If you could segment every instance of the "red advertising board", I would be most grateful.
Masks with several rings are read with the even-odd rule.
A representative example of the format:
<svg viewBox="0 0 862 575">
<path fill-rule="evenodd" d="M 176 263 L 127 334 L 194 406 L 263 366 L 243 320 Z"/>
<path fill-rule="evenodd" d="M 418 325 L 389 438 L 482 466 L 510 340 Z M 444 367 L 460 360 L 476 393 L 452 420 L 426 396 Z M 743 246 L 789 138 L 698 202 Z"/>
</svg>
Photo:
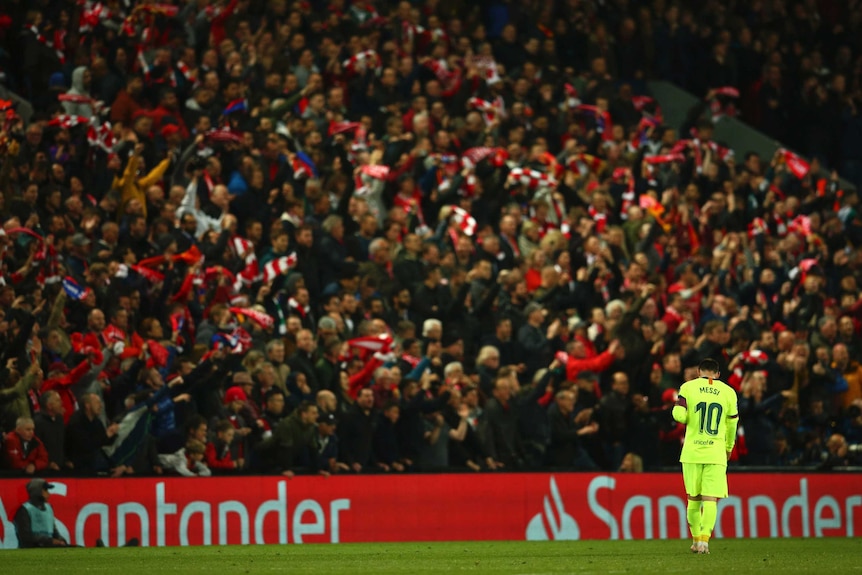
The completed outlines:
<svg viewBox="0 0 862 575">
<path fill-rule="evenodd" d="M 113 479 L 58 479 L 51 501 L 61 533 L 74 544 L 92 546 L 98 537 L 112 547 L 134 536 L 144 545 L 259 544 L 483 540 L 612 539 L 688 538 L 681 478 L 678 474 L 530 474 L 467 474 L 316 477 L 250 477 Z M 802 474 L 734 474 L 730 476 L 731 497 L 720 502 L 716 537 L 851 537 L 862 532 L 862 482 L 858 475 Z M 12 519 L 25 497 L 26 480 L 0 480 L 0 548 L 18 546 Z"/>
</svg>

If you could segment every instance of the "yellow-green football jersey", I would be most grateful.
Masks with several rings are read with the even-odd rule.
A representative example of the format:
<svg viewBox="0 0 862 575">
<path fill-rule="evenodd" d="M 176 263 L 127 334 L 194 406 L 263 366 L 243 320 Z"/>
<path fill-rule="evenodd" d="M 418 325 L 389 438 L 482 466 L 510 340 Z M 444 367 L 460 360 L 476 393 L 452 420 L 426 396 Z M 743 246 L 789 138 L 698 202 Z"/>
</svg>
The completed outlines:
<svg viewBox="0 0 862 575">
<path fill-rule="evenodd" d="M 728 452 L 732 450 L 735 442 L 738 419 L 737 396 L 735 390 L 722 381 L 701 377 L 684 383 L 680 389 L 676 405 L 673 409 L 673 415 L 676 420 L 686 424 L 685 438 L 680 458 L 681 463 L 721 464 L 726 465 Z"/>
</svg>

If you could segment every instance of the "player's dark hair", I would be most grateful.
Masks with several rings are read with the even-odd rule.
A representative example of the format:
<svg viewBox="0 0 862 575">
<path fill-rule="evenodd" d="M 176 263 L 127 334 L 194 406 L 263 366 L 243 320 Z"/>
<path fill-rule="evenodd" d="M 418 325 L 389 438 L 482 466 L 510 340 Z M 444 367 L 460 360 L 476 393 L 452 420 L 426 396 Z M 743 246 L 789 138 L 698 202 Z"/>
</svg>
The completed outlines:
<svg viewBox="0 0 862 575">
<path fill-rule="evenodd" d="M 708 372 L 712 372 L 718 374 L 720 373 L 719 365 L 717 361 L 710 358 L 708 358 L 701 361 L 698 367 L 700 371 Z"/>
</svg>

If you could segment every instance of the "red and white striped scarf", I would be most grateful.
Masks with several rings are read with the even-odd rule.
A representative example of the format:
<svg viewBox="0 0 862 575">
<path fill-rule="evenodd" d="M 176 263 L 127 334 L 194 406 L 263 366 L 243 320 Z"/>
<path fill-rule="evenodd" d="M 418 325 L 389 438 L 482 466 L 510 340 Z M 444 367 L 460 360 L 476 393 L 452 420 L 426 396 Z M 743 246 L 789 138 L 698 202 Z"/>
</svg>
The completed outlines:
<svg viewBox="0 0 862 575">
<path fill-rule="evenodd" d="M 805 237 L 809 236 L 812 232 L 810 216 L 802 215 L 798 215 L 787 225 L 787 233 L 795 233 Z"/>
<path fill-rule="evenodd" d="M 643 114 L 646 106 L 655 103 L 654 112 L 651 116 L 660 123 L 663 122 L 663 115 L 660 107 L 656 101 L 652 98 L 647 96 L 632 96 L 632 103 L 637 111 Z"/>
<path fill-rule="evenodd" d="M 89 124 L 90 120 L 83 116 L 61 114 L 51 119 L 47 124 L 51 127 L 57 127 L 65 129 L 70 129 L 80 125 Z"/>
<path fill-rule="evenodd" d="M 805 258 L 800 261 L 797 266 L 792 269 L 787 273 L 790 280 L 796 280 L 798 277 L 800 286 L 804 281 L 809 271 L 815 266 L 819 264 L 818 260 L 814 258 Z"/>
<path fill-rule="evenodd" d="M 295 312 L 303 318 L 306 318 L 311 311 L 310 305 L 302 305 L 294 298 L 292 297 L 288 299 L 288 306 L 291 311 Z"/>
<path fill-rule="evenodd" d="M 50 285 L 59 282 L 62 278 L 59 271 L 59 262 L 56 250 L 54 247 L 43 242 L 41 247 L 34 257 L 34 263 L 39 263 L 40 269 L 37 278 L 37 282 L 41 285 Z"/>
<path fill-rule="evenodd" d="M 633 206 L 636 198 L 635 187 L 635 180 L 631 168 L 616 168 L 611 176 L 615 180 L 619 180 L 625 178 L 626 184 L 626 189 L 621 196 L 620 216 L 622 220 L 627 220 L 629 208 Z"/>
<path fill-rule="evenodd" d="M 769 356 L 765 351 L 756 349 L 745 351 L 740 354 L 742 362 L 746 365 L 753 366 L 765 366 L 769 361 Z"/>
<path fill-rule="evenodd" d="M 591 205 L 588 209 L 588 213 L 595 223 L 595 231 L 599 234 L 603 233 L 608 223 L 608 217 L 607 213 L 603 211 L 599 211 L 598 209 Z"/>
<path fill-rule="evenodd" d="M 403 44 L 409 44 L 415 51 L 415 43 L 419 37 L 425 33 L 425 29 L 420 25 L 416 25 L 404 19 L 401 24 L 401 35 Z"/>
<path fill-rule="evenodd" d="M 446 61 L 442 59 L 438 60 L 430 59 L 423 64 L 432 71 L 440 82 L 443 88 L 443 97 L 451 97 L 457 91 L 461 84 L 462 79 L 460 69 L 450 70 Z"/>
<path fill-rule="evenodd" d="M 72 103 L 81 104 L 89 104 L 95 108 L 96 101 L 91 97 L 86 95 L 80 94 L 75 94 L 65 93 L 57 96 L 58 101 L 68 102 Z"/>
<path fill-rule="evenodd" d="M 260 278 L 259 264 L 253 253 L 245 258 L 246 266 L 237 275 L 232 287 L 233 287 L 234 292 L 240 292 L 243 288 L 251 285 Z"/>
<path fill-rule="evenodd" d="M 388 353 L 391 349 L 393 343 L 393 339 L 391 335 L 387 333 L 383 333 L 376 336 L 368 336 L 351 339 L 347 342 L 349 347 L 374 352 Z"/>
<path fill-rule="evenodd" d="M 245 260 L 245 267 L 239 272 L 233 284 L 233 288 L 235 292 L 240 292 L 244 286 L 248 286 L 258 280 L 259 276 L 259 266 L 253 244 L 252 242 L 244 238 L 238 236 L 233 238 L 231 245 L 238 258 Z"/>
<path fill-rule="evenodd" d="M 390 167 L 383 165 L 375 165 L 367 164 L 362 166 L 355 179 L 355 189 L 354 193 L 361 196 L 370 193 L 372 189 L 370 180 L 374 179 L 379 180 L 385 180 L 388 176 L 390 172 Z"/>
<path fill-rule="evenodd" d="M 50 38 L 46 38 L 38 29 L 35 25 L 30 27 L 30 31 L 35 35 L 37 41 L 49 48 L 53 49 L 61 64 L 65 64 L 66 60 L 65 53 L 65 41 L 66 31 L 61 29 L 54 30 L 53 34 Z"/>
<path fill-rule="evenodd" d="M 432 71 L 437 78 L 444 86 L 452 80 L 456 72 L 451 71 L 445 59 L 430 59 L 425 61 L 424 65 Z"/>
<path fill-rule="evenodd" d="M 669 153 L 674 154 L 682 153 L 687 149 L 693 151 L 696 170 L 698 174 L 702 173 L 703 157 L 701 149 L 701 141 L 696 138 L 678 140 Z M 702 142 L 717 156 L 718 160 L 723 161 L 733 157 L 734 153 L 731 149 L 719 145 L 712 141 Z"/>
<path fill-rule="evenodd" d="M 256 323 L 264 329 L 268 329 L 273 327 L 275 323 L 275 319 L 265 313 L 260 312 L 255 309 L 232 307 L 228 310 L 235 315 L 241 315 Z"/>
<path fill-rule="evenodd" d="M 236 235 L 231 242 L 231 247 L 233 248 L 234 252 L 239 259 L 244 259 L 249 255 L 254 253 L 255 251 L 253 242 L 245 238 Z"/>
<path fill-rule="evenodd" d="M 526 186 L 529 190 L 534 191 L 540 188 L 548 187 L 553 188 L 557 186 L 557 181 L 551 176 L 540 171 L 524 168 L 514 168 L 509 174 L 506 181 L 506 186 L 509 187 L 520 185 Z"/>
<path fill-rule="evenodd" d="M 473 170 L 478 163 L 490 157 L 490 162 L 494 165 L 498 167 L 504 164 L 508 156 L 507 152 L 503 148 L 487 147 L 474 147 L 465 151 L 462 157 L 461 162 L 462 167 Z"/>
<path fill-rule="evenodd" d="M 685 156 L 680 153 L 668 153 L 670 154 L 655 155 L 644 157 L 644 161 L 649 165 L 657 165 L 674 162 L 681 162 L 685 161 Z"/>
<path fill-rule="evenodd" d="M 134 271 L 152 283 L 159 283 L 165 279 L 165 274 L 153 269 L 139 265 L 130 265 L 127 269 Z"/>
<path fill-rule="evenodd" d="M 477 229 L 477 221 L 465 210 L 458 206 L 452 206 L 452 211 L 451 220 L 456 223 L 456 224 L 461 231 L 468 236 L 473 236 Z"/>
<path fill-rule="evenodd" d="M 383 180 L 387 178 L 390 172 L 390 167 L 383 165 L 373 165 L 369 164 L 361 167 L 360 170 L 361 173 L 375 179 Z"/>
<path fill-rule="evenodd" d="M 602 159 L 594 155 L 579 153 L 569 157 L 566 162 L 566 167 L 577 175 L 582 176 L 592 173 L 598 173 L 601 169 L 604 163 Z"/>
<path fill-rule="evenodd" d="M 474 173 L 470 173 L 465 176 L 463 180 L 463 184 L 458 190 L 458 194 L 463 197 L 470 198 L 474 197 L 476 192 L 477 179 Z"/>
<path fill-rule="evenodd" d="M 127 338 L 125 331 L 110 323 L 102 332 L 102 337 L 103 339 L 109 347 L 115 343 L 120 342 L 126 342 Z"/>
<path fill-rule="evenodd" d="M 708 141 L 707 145 L 713 153 L 717 156 L 720 161 L 725 161 L 730 158 L 734 157 L 734 153 L 732 149 L 719 145 L 713 141 Z"/>
<path fill-rule="evenodd" d="M 59 273 L 59 263 L 56 251 L 54 247 L 47 244 L 42 236 L 28 228 L 20 227 L 4 230 L 4 235 L 11 235 L 19 233 L 23 233 L 30 236 L 37 242 L 37 246 L 31 266 L 39 269 L 37 277 L 37 282 L 41 285 L 52 284 L 58 282 L 62 279 Z"/>
<path fill-rule="evenodd" d="M 399 193 L 395 195 L 393 202 L 394 206 L 402 208 L 408 215 L 408 216 L 415 215 L 421 227 L 426 225 L 421 203 L 421 193 L 419 190 L 415 190 L 413 196 L 407 198 Z"/>
<path fill-rule="evenodd" d="M 93 123 L 88 127 L 87 138 L 89 145 L 93 147 L 99 147 L 107 153 L 113 153 L 117 145 L 117 142 L 112 129 L 110 122 L 106 122 L 98 125 Z"/>
<path fill-rule="evenodd" d="M 196 76 L 186 63 L 182 61 L 177 61 L 175 68 L 176 68 L 175 75 L 178 71 L 185 79 L 188 82 L 193 86 L 197 84 L 197 80 Z"/>
<path fill-rule="evenodd" d="M 736 106 L 731 102 L 722 102 L 719 97 L 739 99 L 740 95 L 739 91 L 735 88 L 731 86 L 712 89 L 716 96 L 709 103 L 713 123 L 725 116 L 730 117 L 736 117 Z"/>
<path fill-rule="evenodd" d="M 650 185 L 657 185 L 657 180 L 655 180 L 655 172 L 656 166 L 674 162 L 684 162 L 685 158 L 684 154 L 678 152 L 659 155 L 655 155 L 644 157 L 644 161 L 646 166 L 646 170 Z"/>
<path fill-rule="evenodd" d="M 233 131 L 230 127 L 223 127 L 221 128 L 215 128 L 207 131 L 204 135 L 206 139 L 213 142 L 234 143 L 242 143 L 243 139 L 241 134 Z"/>
<path fill-rule="evenodd" d="M 495 59 L 491 56 L 472 56 L 472 63 L 489 86 L 500 82 L 501 78 L 499 72 Z"/>
<path fill-rule="evenodd" d="M 804 178 L 808 173 L 810 169 L 810 164 L 798 155 L 786 149 L 782 148 L 778 151 L 788 169 L 793 175 L 799 179 Z"/>
<path fill-rule="evenodd" d="M 367 143 L 367 133 L 364 127 L 360 124 L 355 133 L 348 150 L 347 157 L 351 164 L 355 164 L 360 153 L 367 151 L 368 148 Z"/>
<path fill-rule="evenodd" d="M 382 63 L 379 55 L 373 50 L 366 50 L 358 53 L 345 60 L 342 64 L 345 70 L 349 74 L 361 74 L 369 69 L 373 69 L 378 75 L 382 68 Z"/>
<path fill-rule="evenodd" d="M 278 277 L 285 274 L 297 264 L 297 255 L 294 253 L 290 255 L 278 258 L 267 263 L 264 267 L 262 280 L 265 284 L 269 284 Z"/>
<path fill-rule="evenodd" d="M 347 121 L 335 122 L 334 121 L 330 123 L 328 130 L 328 135 L 333 136 L 338 134 L 355 130 L 361 127 L 362 124 L 359 122 L 349 122 Z"/>
<path fill-rule="evenodd" d="M 566 94 L 566 104 L 569 110 L 574 109 L 579 107 L 582 103 L 580 99 L 578 94 L 577 89 L 567 82 L 564 86 L 564 90 Z"/>
<path fill-rule="evenodd" d="M 504 112 L 504 101 L 499 95 L 493 102 L 476 97 L 472 97 L 468 100 L 467 105 L 468 110 L 476 110 L 482 113 L 483 119 L 487 126 L 499 119 Z"/>
<path fill-rule="evenodd" d="M 441 42 L 448 45 L 449 39 L 448 33 L 442 28 L 438 27 L 428 30 L 427 33 L 429 39 L 432 43 L 436 43 Z"/>
<path fill-rule="evenodd" d="M 762 235 L 768 232 L 768 227 L 766 223 L 763 218 L 755 217 L 748 225 L 748 235 L 749 239 L 753 239 L 757 236 Z"/>
<path fill-rule="evenodd" d="M 100 24 L 104 21 L 113 19 L 117 15 L 113 13 L 105 6 L 100 2 L 94 2 L 87 0 L 79 5 L 82 4 L 81 13 L 79 19 L 79 33 L 84 34 L 91 32 Z"/>
</svg>

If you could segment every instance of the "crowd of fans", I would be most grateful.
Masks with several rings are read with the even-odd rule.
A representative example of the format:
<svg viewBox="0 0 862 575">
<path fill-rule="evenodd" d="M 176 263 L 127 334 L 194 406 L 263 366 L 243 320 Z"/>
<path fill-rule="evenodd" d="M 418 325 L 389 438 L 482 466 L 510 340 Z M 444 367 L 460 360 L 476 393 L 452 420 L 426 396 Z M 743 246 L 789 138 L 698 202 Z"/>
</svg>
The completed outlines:
<svg viewBox="0 0 862 575">
<path fill-rule="evenodd" d="M 860 3 L 816 1 L 701 2 L 694 12 L 670 2 L 388 2 L 186 1 L 174 2 L 5 2 L 0 13 L 3 130 L 0 139 L 0 419 L 6 472 L 84 474 L 334 473 L 562 468 L 636 471 L 677 464 L 683 431 L 669 416 L 678 389 L 704 357 L 718 360 L 723 379 L 739 391 L 740 440 L 732 459 L 738 464 L 837 467 L 858 463 L 862 439 L 861 226 L 856 189 L 840 185 L 837 171 L 858 184 L 862 166 L 858 120 Z M 791 152 L 737 158 L 712 137 L 715 119 L 734 112 L 811 157 L 811 164 Z M 644 81 L 664 78 L 706 95 L 682 127 L 667 126 Z"/>
</svg>

